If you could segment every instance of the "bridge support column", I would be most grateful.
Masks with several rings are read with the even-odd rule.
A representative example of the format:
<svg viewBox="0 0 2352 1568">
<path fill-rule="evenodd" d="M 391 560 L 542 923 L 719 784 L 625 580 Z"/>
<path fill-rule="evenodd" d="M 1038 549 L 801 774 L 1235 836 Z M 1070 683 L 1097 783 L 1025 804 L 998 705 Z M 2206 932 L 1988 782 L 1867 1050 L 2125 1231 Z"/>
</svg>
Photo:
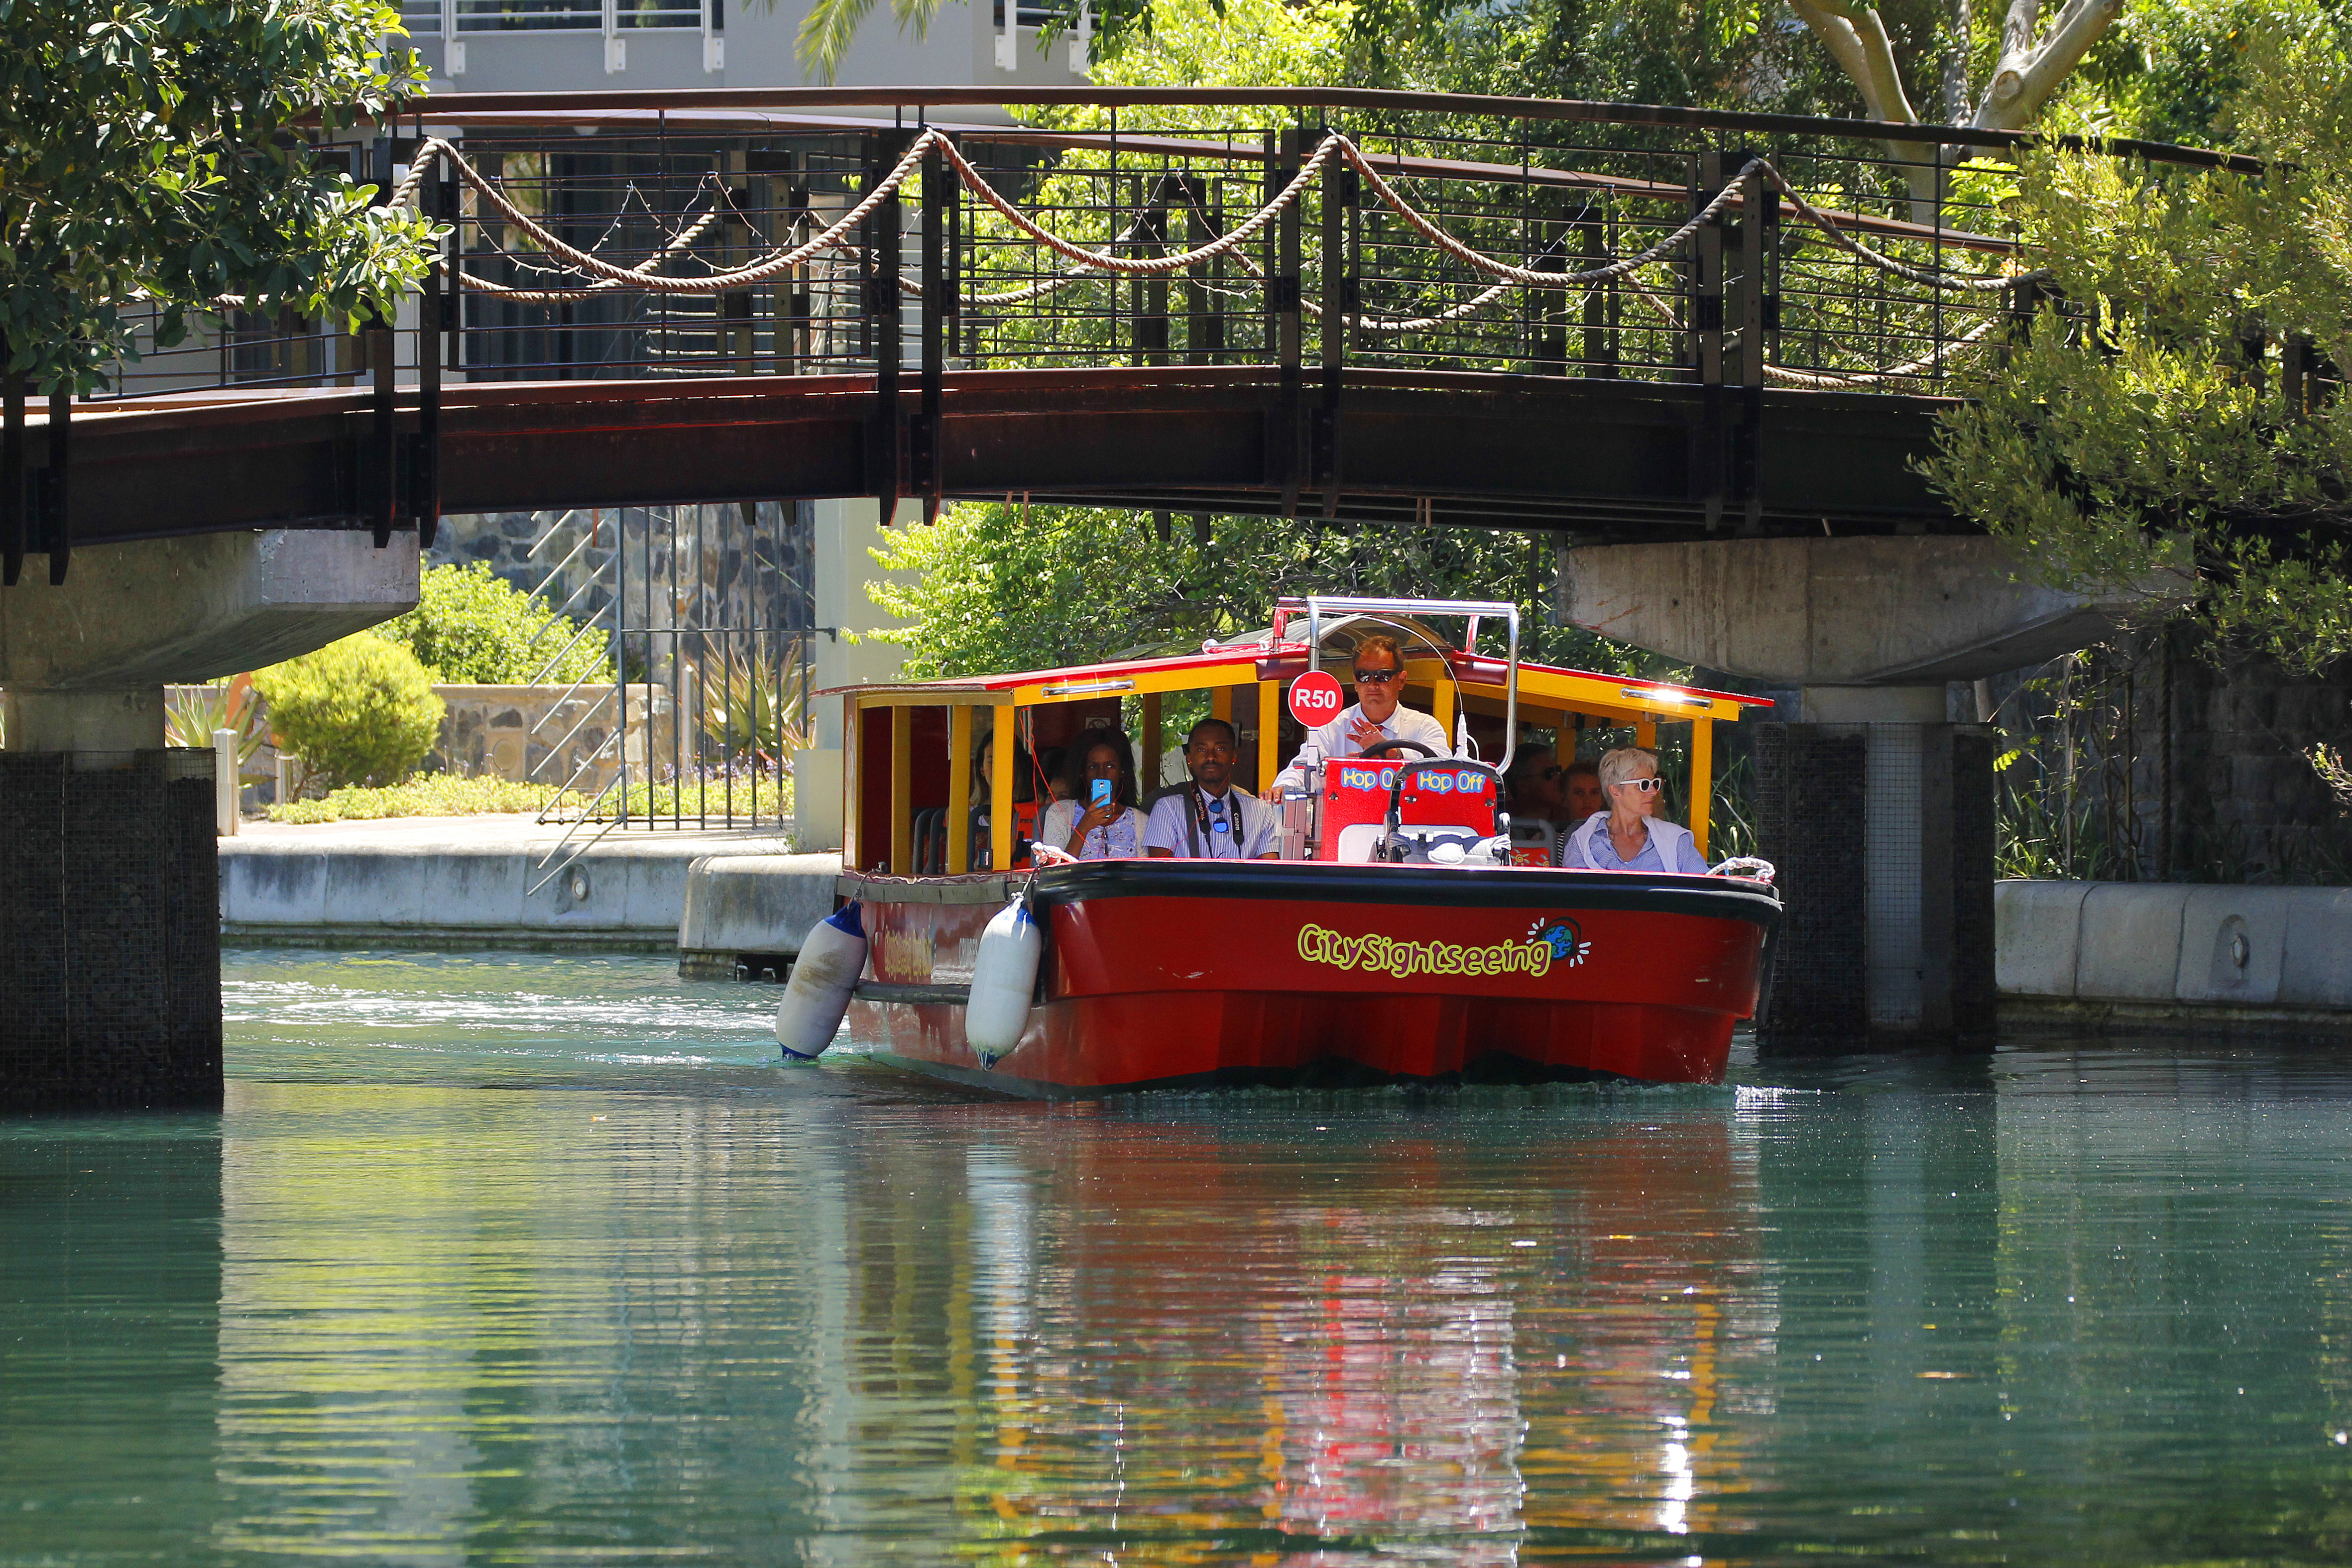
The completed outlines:
<svg viewBox="0 0 2352 1568">
<path fill-rule="evenodd" d="M 5 746 L 11 752 L 122 752 L 162 749 L 165 744 L 165 707 L 161 685 L 119 690 L 60 692 L 10 689 L 5 695 Z"/>
<path fill-rule="evenodd" d="M 0 750 L 0 1111 L 216 1104 L 222 1093 L 218 883 L 212 750 L 166 747 L 163 686 L 258 667 L 314 648 L 414 605 L 418 560 L 413 534 L 378 552 L 366 535 L 319 532 L 225 535 L 78 549 L 67 584 L 54 587 L 27 577 L 0 594 L 0 687 L 5 687 L 5 747 Z"/>
<path fill-rule="evenodd" d="M 1980 726 L 1947 724 L 1946 683 L 1988 676 L 2085 645 L 2109 633 L 2134 601 L 2092 600 L 2019 582 L 2002 546 L 1985 538 L 1877 537 L 1772 539 L 1562 549 L 1559 609 L 1564 620 L 1682 662 L 1800 690 L 1798 722 L 1760 726 L 1753 737 L 1759 852 L 1776 863 L 1787 912 L 1758 1030 L 1765 1043 L 1856 1046 L 1872 1040 L 1948 1039 L 1989 1030 L 1992 1016 L 1993 739 Z M 2146 593 L 2170 598 L 2179 585 L 2156 581 Z"/>
<path fill-rule="evenodd" d="M 1788 914 L 1775 950 L 1774 971 L 1757 1025 L 1768 1046 L 1850 1048 L 1871 1039 L 1948 1040 L 1990 1032 L 1993 1023 L 1992 739 L 1979 727 L 1856 717 L 1842 722 L 1766 725 L 1754 737 L 1755 819 L 1760 852 L 1776 863 Z M 1897 715 L 1913 704 L 1887 704 Z"/>
</svg>

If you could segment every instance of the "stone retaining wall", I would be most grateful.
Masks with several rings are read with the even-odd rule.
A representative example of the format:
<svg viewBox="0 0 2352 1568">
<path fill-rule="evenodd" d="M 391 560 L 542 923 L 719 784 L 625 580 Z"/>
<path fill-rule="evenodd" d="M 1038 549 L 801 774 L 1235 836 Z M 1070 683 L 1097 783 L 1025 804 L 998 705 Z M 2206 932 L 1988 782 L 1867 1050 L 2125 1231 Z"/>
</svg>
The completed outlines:
<svg viewBox="0 0 2352 1568">
<path fill-rule="evenodd" d="M 433 687 L 446 706 L 439 738 L 423 766 L 427 770 L 561 784 L 578 777 L 578 787 L 592 794 L 612 781 L 617 764 L 608 742 L 626 704 L 626 728 L 623 742 L 634 775 L 642 779 L 649 762 L 656 770 L 669 763 L 678 737 L 668 690 L 647 684 L 631 685 L 618 700 L 610 683 L 580 685 L 446 685 Z"/>
</svg>

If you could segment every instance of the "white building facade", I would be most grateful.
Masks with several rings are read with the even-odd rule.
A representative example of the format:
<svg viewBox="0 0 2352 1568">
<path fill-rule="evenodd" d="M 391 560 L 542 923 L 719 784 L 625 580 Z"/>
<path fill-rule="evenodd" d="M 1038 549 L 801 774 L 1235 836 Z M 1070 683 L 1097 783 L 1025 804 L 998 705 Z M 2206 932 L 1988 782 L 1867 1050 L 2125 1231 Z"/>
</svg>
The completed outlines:
<svg viewBox="0 0 2352 1568">
<path fill-rule="evenodd" d="M 437 94 L 801 87 L 817 84 L 797 52 L 805 1 L 740 5 L 734 0 L 404 0 L 404 20 Z M 835 80 L 840 86 L 1071 86 L 1084 83 L 1092 18 L 1048 40 L 1043 13 L 1008 0 L 997 5 L 955 0 L 921 36 L 895 27 L 886 6 L 877 6 L 853 43 Z M 801 602 L 791 618 L 810 628 L 810 683 L 814 688 L 891 679 L 903 666 L 905 649 L 887 637 L 892 620 L 870 601 L 866 585 L 882 573 L 872 554 L 884 537 L 871 498 L 786 505 L 796 538 L 787 593 Z M 803 851 L 840 846 L 843 743 L 838 701 L 811 704 L 812 746 L 794 756 L 795 841 Z M 438 559 L 489 559 L 500 576 L 533 587 L 519 518 L 449 518 L 435 555 Z M 1006 118 L 991 110 L 958 110 L 957 119 L 992 120 Z M 919 517 L 918 505 L 901 507 L 901 521 Z M 842 109 L 844 118 L 869 118 L 873 111 Z"/>
</svg>

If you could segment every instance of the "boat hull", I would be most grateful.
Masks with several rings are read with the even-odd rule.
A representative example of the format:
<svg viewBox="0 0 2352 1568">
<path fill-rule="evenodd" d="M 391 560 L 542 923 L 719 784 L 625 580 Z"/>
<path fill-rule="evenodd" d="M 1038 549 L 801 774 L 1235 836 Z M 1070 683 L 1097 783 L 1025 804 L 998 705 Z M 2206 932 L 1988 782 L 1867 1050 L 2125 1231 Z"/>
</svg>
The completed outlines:
<svg viewBox="0 0 2352 1568">
<path fill-rule="evenodd" d="M 1721 880 L 1537 870 L 1131 860 L 1059 867 L 1035 873 L 1031 896 L 1049 936 L 1038 1000 L 1017 1046 L 989 1061 L 971 1050 L 952 988 L 970 981 L 981 930 L 1018 878 L 845 879 L 845 891 L 864 900 L 874 967 L 846 1018 L 853 1049 L 1007 1092 L 1055 1095 L 1181 1085 L 1558 1081 L 1601 1077 L 1677 1083 L 1720 1081 L 1735 1024 L 1755 1009 L 1765 947 L 1780 909 L 1769 893 Z"/>
</svg>

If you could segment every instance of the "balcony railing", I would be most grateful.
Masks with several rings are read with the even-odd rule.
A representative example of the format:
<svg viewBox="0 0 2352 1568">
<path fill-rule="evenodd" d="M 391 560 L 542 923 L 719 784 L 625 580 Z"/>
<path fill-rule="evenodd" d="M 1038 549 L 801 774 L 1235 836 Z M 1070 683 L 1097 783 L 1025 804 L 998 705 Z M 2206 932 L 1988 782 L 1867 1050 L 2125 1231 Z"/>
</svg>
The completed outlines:
<svg viewBox="0 0 2352 1568">
<path fill-rule="evenodd" d="M 423 37 L 530 32 L 618 33 L 649 30 L 717 30 L 723 21 L 718 8 L 723 0 L 403 0 L 403 25 L 411 35 Z"/>
</svg>

